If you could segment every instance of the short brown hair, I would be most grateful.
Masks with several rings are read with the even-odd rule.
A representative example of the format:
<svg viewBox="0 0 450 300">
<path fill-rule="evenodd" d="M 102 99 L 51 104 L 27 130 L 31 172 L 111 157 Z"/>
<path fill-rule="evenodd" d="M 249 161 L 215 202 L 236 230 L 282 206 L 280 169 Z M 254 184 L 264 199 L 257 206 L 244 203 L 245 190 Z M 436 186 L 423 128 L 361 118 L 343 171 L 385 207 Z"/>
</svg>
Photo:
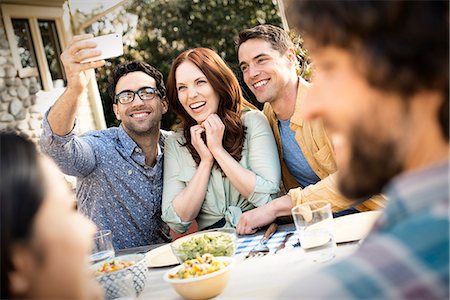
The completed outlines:
<svg viewBox="0 0 450 300">
<path fill-rule="evenodd" d="M 242 30 L 239 34 L 236 40 L 236 49 L 238 53 L 239 47 L 245 42 L 251 39 L 261 39 L 270 43 L 273 49 L 279 51 L 282 55 L 290 48 L 294 46 L 292 41 L 287 32 L 281 28 L 273 25 L 268 24 L 260 25 L 251 28 Z"/>
<path fill-rule="evenodd" d="M 400 94 L 406 100 L 412 95 L 420 90 L 429 89 L 439 91 L 444 99 L 439 111 L 439 120 L 444 136 L 449 137 L 449 5 L 448 1 L 351 1 L 347 0 L 335 1 L 324 1 L 305 0 L 294 1 L 288 11 L 288 16 L 292 25 L 301 30 L 318 46 L 333 46 L 351 51 L 365 63 L 364 75 L 369 83 L 375 87 Z"/>
<path fill-rule="evenodd" d="M 119 79 L 129 73 L 134 72 L 143 72 L 153 78 L 156 82 L 156 88 L 160 94 L 162 99 L 164 99 L 166 95 L 166 89 L 164 84 L 163 77 L 162 73 L 152 66 L 144 62 L 138 61 L 127 61 L 115 67 L 112 73 L 111 79 L 111 83 L 109 89 L 109 94 L 114 103 L 116 103 L 115 96 L 115 89 Z"/>
</svg>

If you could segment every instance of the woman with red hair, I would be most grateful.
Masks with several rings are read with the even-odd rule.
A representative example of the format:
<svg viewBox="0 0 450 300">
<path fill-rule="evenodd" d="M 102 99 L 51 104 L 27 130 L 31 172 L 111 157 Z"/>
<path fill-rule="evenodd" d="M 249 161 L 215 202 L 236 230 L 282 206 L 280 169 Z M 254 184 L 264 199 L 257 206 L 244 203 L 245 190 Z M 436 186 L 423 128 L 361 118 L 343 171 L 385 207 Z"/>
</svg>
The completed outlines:
<svg viewBox="0 0 450 300">
<path fill-rule="evenodd" d="M 169 73 L 167 84 L 167 94 L 169 102 L 181 121 L 179 128 L 176 133 L 166 139 L 164 153 L 164 185 L 162 209 L 162 218 L 172 229 L 180 233 L 185 232 L 195 219 L 200 229 L 223 227 L 235 227 L 242 213 L 267 203 L 278 195 L 280 183 L 280 169 L 276 144 L 265 116 L 244 99 L 236 76 L 216 52 L 206 48 L 195 48 L 183 52 L 174 60 Z"/>
</svg>

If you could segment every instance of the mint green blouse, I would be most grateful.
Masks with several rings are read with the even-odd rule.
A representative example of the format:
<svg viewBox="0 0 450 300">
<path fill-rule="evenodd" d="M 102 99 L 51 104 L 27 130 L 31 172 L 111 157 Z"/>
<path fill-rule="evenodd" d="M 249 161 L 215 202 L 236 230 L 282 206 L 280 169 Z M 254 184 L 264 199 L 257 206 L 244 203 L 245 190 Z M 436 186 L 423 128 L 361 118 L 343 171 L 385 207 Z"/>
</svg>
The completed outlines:
<svg viewBox="0 0 450 300">
<path fill-rule="evenodd" d="M 280 190 L 281 172 L 276 144 L 270 127 L 264 114 L 256 110 L 250 110 L 242 113 L 243 124 L 247 127 L 240 165 L 256 174 L 256 184 L 254 190 L 248 199 L 244 198 L 231 183 L 227 177 L 223 177 L 220 169 L 214 166 L 210 176 L 204 201 L 196 219 L 200 230 L 207 227 L 225 217 L 226 223 L 225 227 L 235 227 L 242 213 L 265 204 L 277 197 Z M 173 200 L 187 185 L 196 172 L 197 166 L 187 148 L 179 145 L 185 141 L 181 130 L 165 139 L 164 164 L 164 182 L 162 206 L 162 219 L 175 231 L 182 233 L 188 229 L 192 222 L 183 222 L 176 213 L 172 205 Z"/>
</svg>

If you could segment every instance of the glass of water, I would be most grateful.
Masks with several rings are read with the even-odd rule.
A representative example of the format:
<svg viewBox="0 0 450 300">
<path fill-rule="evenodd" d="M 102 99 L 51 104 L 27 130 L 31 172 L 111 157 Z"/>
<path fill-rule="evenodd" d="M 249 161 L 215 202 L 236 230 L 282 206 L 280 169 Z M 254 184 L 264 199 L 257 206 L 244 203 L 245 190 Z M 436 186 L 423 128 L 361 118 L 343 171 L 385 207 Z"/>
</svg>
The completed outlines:
<svg viewBox="0 0 450 300">
<path fill-rule="evenodd" d="M 90 263 L 94 264 L 101 261 L 109 259 L 114 258 L 115 252 L 112 243 L 112 234 L 111 230 L 101 230 L 97 231 L 94 237 L 94 243 L 92 253 L 90 256 Z"/>
<path fill-rule="evenodd" d="M 332 222 L 333 217 L 330 203 L 326 201 L 312 201 L 295 206 L 291 211 L 301 246 L 304 251 L 317 262 L 325 262 L 330 260 L 335 257 L 336 244 L 334 240 Z"/>
</svg>

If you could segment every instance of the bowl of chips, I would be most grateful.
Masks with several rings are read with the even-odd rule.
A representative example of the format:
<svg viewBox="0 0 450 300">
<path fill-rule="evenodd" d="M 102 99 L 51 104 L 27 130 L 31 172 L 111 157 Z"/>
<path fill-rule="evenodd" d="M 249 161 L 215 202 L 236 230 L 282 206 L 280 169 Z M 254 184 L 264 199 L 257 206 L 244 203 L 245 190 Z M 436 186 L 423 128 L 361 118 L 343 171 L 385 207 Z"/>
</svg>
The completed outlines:
<svg viewBox="0 0 450 300">
<path fill-rule="evenodd" d="M 106 299 L 112 299 L 121 297 L 128 292 L 124 290 L 131 287 L 128 286 L 131 284 L 135 291 L 135 295 L 138 296 L 145 287 L 147 279 L 147 269 L 145 255 L 141 254 L 130 254 L 116 257 L 105 261 L 99 262 L 91 266 L 91 268 L 95 273 L 97 281 L 102 285 L 105 290 Z"/>
</svg>

